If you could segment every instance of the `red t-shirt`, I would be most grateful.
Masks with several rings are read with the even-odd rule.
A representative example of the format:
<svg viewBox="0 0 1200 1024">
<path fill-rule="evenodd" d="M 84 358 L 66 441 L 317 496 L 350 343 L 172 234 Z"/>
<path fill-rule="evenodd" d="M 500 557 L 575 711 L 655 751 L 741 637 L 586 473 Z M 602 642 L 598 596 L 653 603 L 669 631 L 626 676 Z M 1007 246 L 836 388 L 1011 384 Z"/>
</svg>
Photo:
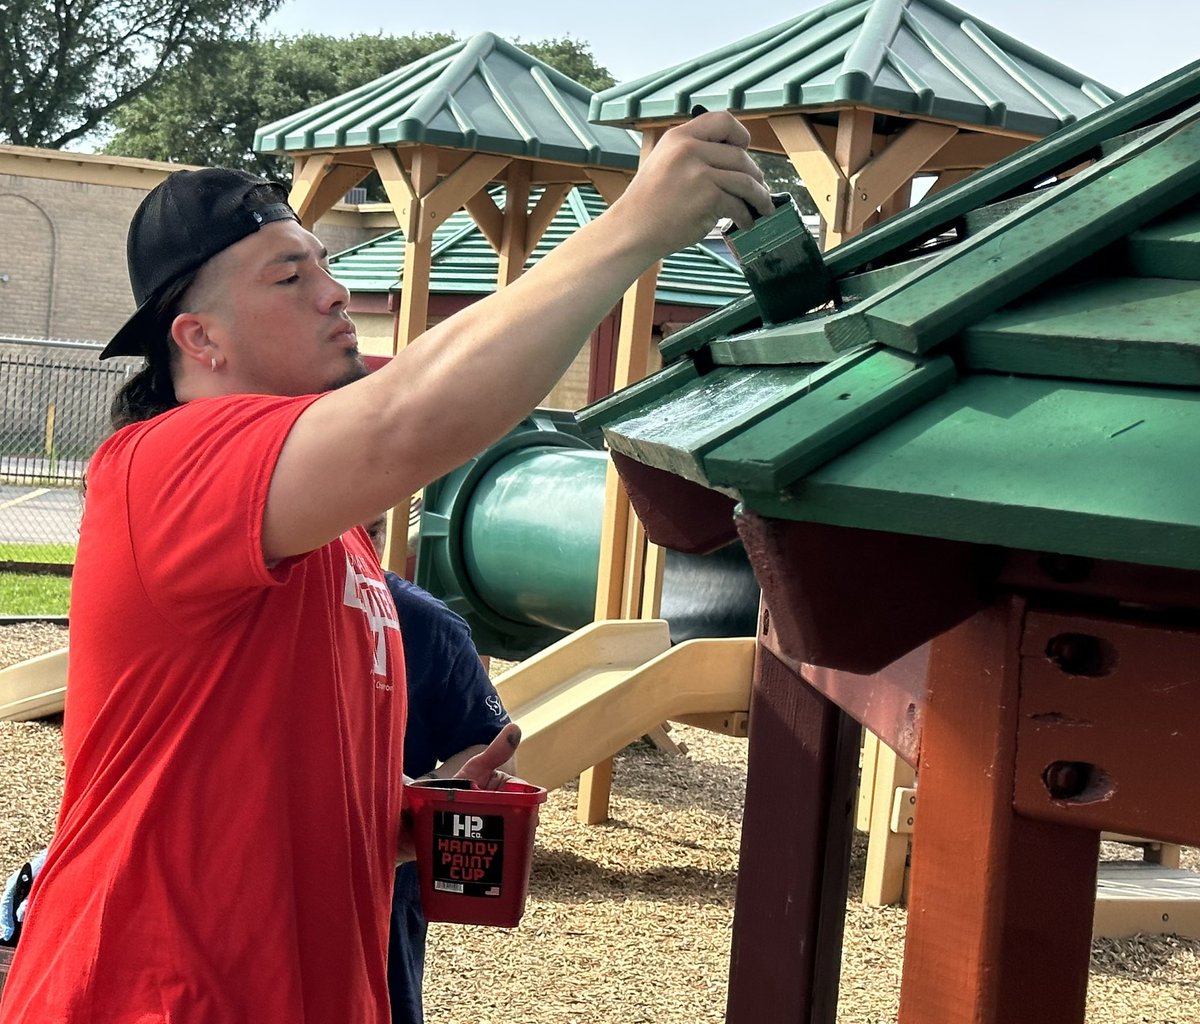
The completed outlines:
<svg viewBox="0 0 1200 1024">
<path fill-rule="evenodd" d="M 395 609 L 365 531 L 355 529 L 321 549 L 269 569 L 261 554 L 262 521 L 273 465 L 294 422 L 314 398 L 236 397 L 200 400 L 116 433 L 91 462 L 71 603 L 71 644 L 64 732 L 66 787 L 56 833 L 32 895 L 28 918 L 0 1007 L 4 1024 L 70 1022 L 137 1024 L 361 1024 L 387 1022 L 386 945 L 401 799 L 401 758 L 405 704 L 404 668 Z"/>
</svg>

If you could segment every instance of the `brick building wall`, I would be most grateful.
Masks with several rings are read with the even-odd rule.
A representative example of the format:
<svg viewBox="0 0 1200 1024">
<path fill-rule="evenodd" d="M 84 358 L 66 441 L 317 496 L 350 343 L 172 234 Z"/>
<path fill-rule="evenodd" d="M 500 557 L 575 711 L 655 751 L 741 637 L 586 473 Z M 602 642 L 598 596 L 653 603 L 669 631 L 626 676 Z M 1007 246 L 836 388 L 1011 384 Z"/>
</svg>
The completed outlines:
<svg viewBox="0 0 1200 1024">
<path fill-rule="evenodd" d="M 0 145 L 0 326 L 0 334 L 97 341 L 109 339 L 134 308 L 125 265 L 125 241 L 130 218 L 146 193 L 179 165 L 156 162 Z M 333 253 L 352 247 L 396 226 L 389 212 L 360 216 L 350 208 L 338 208 L 317 224 L 316 233 Z"/>
</svg>

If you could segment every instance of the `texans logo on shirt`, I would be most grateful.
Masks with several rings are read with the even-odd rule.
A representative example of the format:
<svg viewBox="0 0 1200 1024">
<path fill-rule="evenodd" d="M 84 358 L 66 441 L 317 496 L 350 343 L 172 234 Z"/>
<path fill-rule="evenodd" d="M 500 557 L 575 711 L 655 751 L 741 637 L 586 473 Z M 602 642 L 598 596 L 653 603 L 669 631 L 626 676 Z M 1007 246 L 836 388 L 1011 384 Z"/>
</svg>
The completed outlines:
<svg viewBox="0 0 1200 1024">
<path fill-rule="evenodd" d="M 386 629 L 399 630 L 400 626 L 396 606 L 384 581 L 370 574 L 367 560 L 347 554 L 344 605 L 362 610 L 375 638 L 374 673 L 378 676 L 387 677 Z M 361 562 L 361 568 L 354 563 Z"/>
<path fill-rule="evenodd" d="M 505 710 L 498 695 L 490 695 L 485 700 L 486 706 L 498 717 L 504 717 Z"/>
</svg>

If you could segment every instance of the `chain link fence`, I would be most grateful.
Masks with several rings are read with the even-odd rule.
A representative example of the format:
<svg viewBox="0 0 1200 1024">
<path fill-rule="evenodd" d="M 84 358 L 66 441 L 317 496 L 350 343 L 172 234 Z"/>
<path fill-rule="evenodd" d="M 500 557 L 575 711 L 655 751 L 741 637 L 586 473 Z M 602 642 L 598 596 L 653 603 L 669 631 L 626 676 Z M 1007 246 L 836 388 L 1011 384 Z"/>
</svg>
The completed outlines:
<svg viewBox="0 0 1200 1024">
<path fill-rule="evenodd" d="M 138 368 L 137 360 L 98 361 L 99 344 L 0 337 L 0 568 L 44 571 L 51 566 L 68 566 L 73 563 L 81 511 L 81 483 L 89 457 L 109 433 L 108 410 L 116 391 Z"/>
</svg>

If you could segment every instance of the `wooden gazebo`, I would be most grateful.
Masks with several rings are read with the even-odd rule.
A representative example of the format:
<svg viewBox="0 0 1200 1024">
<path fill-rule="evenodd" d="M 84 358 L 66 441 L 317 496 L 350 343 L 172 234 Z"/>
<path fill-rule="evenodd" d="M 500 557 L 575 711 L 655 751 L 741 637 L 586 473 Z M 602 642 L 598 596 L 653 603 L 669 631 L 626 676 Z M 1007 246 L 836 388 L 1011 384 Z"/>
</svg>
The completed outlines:
<svg viewBox="0 0 1200 1024">
<path fill-rule="evenodd" d="M 751 133 L 753 149 L 788 155 L 822 216 L 824 246 L 830 248 L 910 205 L 914 177 L 936 175 L 931 194 L 1106 105 L 1117 95 L 942 0 L 834 0 L 812 11 L 675 66 L 598 93 L 590 106 L 592 123 L 640 129 L 644 154 L 667 128 L 687 120 L 695 105 L 732 111 Z M 618 528 L 603 537 L 597 617 L 654 617 L 660 560 L 628 509 L 615 474 L 611 475 L 608 501 Z M 625 297 L 617 386 L 632 384 L 648 371 L 649 343 L 646 293 L 654 291 L 651 271 Z M 598 774 L 583 779 L 581 805 L 590 821 L 606 816 L 608 786 Z M 757 311 L 752 301 L 742 306 L 753 317 Z"/>
<path fill-rule="evenodd" d="M 1196 772 L 1200 502 L 1191 466 L 1200 422 L 1200 369 L 1194 324 L 1200 309 L 1200 64 L 1195 64 L 1007 159 L 825 255 L 832 288 L 782 324 L 762 329 L 742 312 L 679 332 L 663 349 L 665 368 L 655 377 L 584 412 L 584 427 L 601 427 L 652 541 L 698 553 L 740 534 L 764 592 L 750 719 L 748 774 L 726 1020 L 834 1022 L 860 723 L 921 769 L 900 1024 L 1081 1024 L 1084 1014 L 1101 832 L 1200 843 Z"/>
<path fill-rule="evenodd" d="M 592 91 L 488 31 L 455 43 L 354 90 L 260 128 L 254 137 L 256 151 L 292 156 L 296 164 L 290 202 L 309 227 L 350 189 L 377 170 L 404 234 L 404 277 L 392 351 L 398 352 L 427 329 L 431 254 L 435 228 L 465 207 L 499 256 L 497 288 L 516 279 L 573 185 L 592 184 L 610 204 L 621 195 L 637 167 L 639 150 L 637 139 L 625 129 L 587 124 Z M 501 181 L 510 197 L 502 212 L 491 199 L 487 186 Z M 389 547 L 388 564 L 398 572 L 404 569 L 403 546 Z M 527 199 L 534 185 L 543 189 L 532 209 Z"/>
<path fill-rule="evenodd" d="M 487 31 L 451 45 L 350 92 L 258 129 L 255 138 L 256 151 L 289 155 L 296 161 L 291 202 L 308 226 L 372 171 L 378 172 L 405 236 L 405 276 L 396 343 L 398 350 L 425 330 L 428 298 L 429 260 L 434 230 L 458 209 L 466 208 L 499 256 L 499 286 L 515 279 L 572 186 L 591 183 L 609 203 L 620 195 L 638 164 L 638 141 L 626 130 L 586 122 L 592 91 Z M 512 199 L 502 212 L 488 195 L 488 185 L 501 181 Z M 530 210 L 526 201 L 532 186 L 544 187 L 539 202 Z"/>
<path fill-rule="evenodd" d="M 933 193 L 1110 103 L 1119 95 L 985 24 L 944 0 L 832 0 L 816 9 L 663 71 L 597 93 L 590 110 L 593 123 L 655 131 L 686 120 L 694 105 L 731 110 L 750 131 L 754 149 L 788 155 L 823 217 L 827 248 L 860 232 L 880 217 L 908 208 L 912 178 L 919 175 L 936 176 Z"/>
</svg>

